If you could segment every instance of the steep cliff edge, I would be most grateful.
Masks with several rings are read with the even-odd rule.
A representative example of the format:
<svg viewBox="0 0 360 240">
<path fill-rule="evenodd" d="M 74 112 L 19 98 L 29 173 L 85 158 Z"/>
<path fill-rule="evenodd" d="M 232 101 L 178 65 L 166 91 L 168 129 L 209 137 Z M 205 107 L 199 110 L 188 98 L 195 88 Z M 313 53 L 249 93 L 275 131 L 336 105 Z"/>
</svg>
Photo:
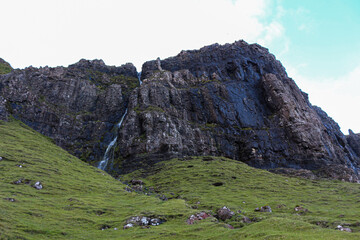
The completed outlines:
<svg viewBox="0 0 360 240">
<path fill-rule="evenodd" d="M 67 68 L 63 67 L 49 68 L 50 67 L 38 68 L 30 67 L 23 70 L 14 70 L 10 73 L 0 76 L 0 117 L 5 120 L 10 114 L 41 133 L 54 139 L 55 143 L 84 160 L 91 161 L 97 161 L 103 154 L 111 138 L 111 130 L 125 110 L 130 93 L 138 84 L 136 68 L 131 64 L 126 64 L 120 67 L 114 67 L 106 66 L 102 60 L 81 60 L 77 63 L 72 65 Z"/>
<path fill-rule="evenodd" d="M 319 108 L 311 105 L 307 97 L 288 76 L 284 68 L 268 50 L 256 44 L 248 44 L 242 40 L 231 44 L 206 46 L 198 50 L 183 51 L 176 56 L 163 60 L 155 60 L 144 63 L 141 77 L 143 84 L 139 86 L 136 69 L 131 63 L 118 67 L 108 67 L 100 60 L 87 61 L 83 60 L 66 68 L 27 68 L 23 70 L 14 70 L 0 77 L 0 117 L 6 119 L 10 114 L 24 122 L 36 130 L 54 139 L 57 144 L 84 160 L 94 164 L 100 160 L 113 136 L 118 133 L 114 162 L 106 170 L 115 175 L 130 172 L 137 169 L 151 166 L 156 162 L 176 157 L 207 155 L 223 156 L 242 161 L 252 166 L 265 169 L 286 168 L 315 170 L 315 174 L 351 181 L 359 181 L 358 170 L 360 166 L 359 140 L 356 134 L 345 137 L 341 132 L 338 125 Z M 128 110 L 120 129 L 115 133 L 111 131 L 124 113 L 126 108 Z"/>
<path fill-rule="evenodd" d="M 256 44 L 249 45 L 242 40 L 232 44 L 207 46 L 199 50 L 183 51 L 176 56 L 163 60 L 150 61 L 144 64 L 142 73 L 143 85 L 135 90 L 129 101 L 129 112 L 120 132 L 118 159 L 119 171 L 129 171 L 170 157 L 192 155 L 219 155 L 242 161 L 259 168 L 289 168 L 318 170 L 322 174 L 329 175 L 328 171 L 333 168 L 344 173 L 339 177 L 352 181 L 358 181 L 357 172 L 359 158 L 340 131 L 338 125 L 320 109 L 311 105 L 308 100 L 307 95 L 300 90 L 292 79 L 288 77 L 283 67 L 268 50 Z"/>
</svg>

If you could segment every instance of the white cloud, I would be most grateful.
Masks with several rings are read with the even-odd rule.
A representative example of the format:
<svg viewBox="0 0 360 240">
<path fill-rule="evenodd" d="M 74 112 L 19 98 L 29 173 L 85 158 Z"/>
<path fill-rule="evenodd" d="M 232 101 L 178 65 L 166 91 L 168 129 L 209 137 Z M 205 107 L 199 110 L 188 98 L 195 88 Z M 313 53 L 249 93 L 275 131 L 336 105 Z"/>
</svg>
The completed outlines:
<svg viewBox="0 0 360 240">
<path fill-rule="evenodd" d="M 2 2 L 0 18 L 3 33 L 0 39 L 0 52 L 2 57 L 16 67 L 22 68 L 31 64 L 35 66 L 45 66 L 67 65 L 77 61 L 81 58 L 93 59 L 102 58 L 108 64 L 119 65 L 126 62 L 132 62 L 139 68 L 144 61 L 154 59 L 158 56 L 164 58 L 176 54 L 184 49 L 194 49 L 217 42 L 221 44 L 241 39 L 251 42 L 255 42 L 265 35 L 264 40 L 266 44 L 283 34 L 283 28 L 279 22 L 264 23 L 261 19 L 270 7 L 271 1 L 267 0 L 184 0 L 180 1 L 158 0 L 151 1 L 145 0 L 51 0 L 15 0 Z"/>
<path fill-rule="evenodd" d="M 360 102 L 360 96 L 359 92 L 360 86 L 360 62 L 357 67 L 347 74 L 341 77 L 328 79 L 313 79 L 308 77 L 304 77 L 297 69 L 301 69 L 301 67 L 293 68 L 287 66 L 287 71 L 290 77 L 294 78 L 294 79 L 302 90 L 308 93 L 311 103 L 320 107 L 339 124 L 343 133 L 348 134 L 348 129 L 351 129 L 355 132 L 359 133 L 360 129 L 359 125 L 360 121 L 360 111 L 358 111 L 358 105 Z"/>
<path fill-rule="evenodd" d="M 23 68 L 30 65 L 39 66 L 50 66 L 67 65 L 75 62 L 82 58 L 90 59 L 101 58 L 109 65 L 118 65 L 128 62 L 133 62 L 139 70 L 143 61 L 175 55 L 184 49 L 194 49 L 217 42 L 221 44 L 241 39 L 250 42 L 257 42 L 271 49 L 279 48 L 276 56 L 281 59 L 283 54 L 288 53 L 291 42 L 282 23 L 287 16 L 294 15 L 299 21 L 299 28 L 307 31 L 312 24 L 308 10 L 301 8 L 294 11 L 284 9 L 281 5 L 281 1 L 265 0 L 184 0 L 180 1 L 158 0 L 51 0 L 13 0 L 1 2 L 0 19 L 2 26 L 2 35 L 0 39 L 0 56 L 11 63 L 14 67 Z M 339 122 L 343 129 L 354 127 L 360 122 L 354 104 L 360 102 L 359 95 L 355 92 L 360 88 L 358 79 L 360 66 L 343 78 L 318 83 L 317 79 L 304 78 L 300 73 L 301 65 L 296 72 L 289 65 L 285 64 L 289 73 L 309 95 L 312 102 L 324 108 L 333 118 Z M 360 129 L 353 129 L 359 133 Z"/>
<path fill-rule="evenodd" d="M 259 44 L 266 46 L 270 45 L 274 42 L 273 41 L 282 37 L 284 37 L 285 30 L 283 26 L 280 22 L 276 21 L 274 21 L 272 22 L 264 28 L 264 36 L 263 38 L 258 40 Z"/>
</svg>

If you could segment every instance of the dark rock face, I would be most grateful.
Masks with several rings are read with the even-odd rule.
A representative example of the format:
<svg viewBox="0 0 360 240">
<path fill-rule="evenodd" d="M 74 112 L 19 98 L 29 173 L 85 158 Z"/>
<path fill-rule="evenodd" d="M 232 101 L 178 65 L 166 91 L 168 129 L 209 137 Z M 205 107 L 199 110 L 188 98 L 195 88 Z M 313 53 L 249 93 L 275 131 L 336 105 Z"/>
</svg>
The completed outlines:
<svg viewBox="0 0 360 240">
<path fill-rule="evenodd" d="M 360 156 L 360 134 L 353 134 L 355 133 L 351 130 L 349 130 L 349 134 L 350 135 L 346 136 L 347 141 L 356 154 L 356 155 Z"/>
<path fill-rule="evenodd" d="M 66 68 L 28 68 L 24 70 L 14 70 L 10 73 L 0 76 L 0 118 L 5 119 L 11 114 L 42 133 L 54 139 L 56 143 L 84 160 L 92 162 L 100 161 L 108 144 L 115 135 L 110 131 L 127 109 L 127 114 L 118 132 L 117 145 L 115 149 L 114 174 L 126 173 L 142 167 L 148 167 L 159 161 L 175 157 L 206 155 L 224 156 L 245 162 L 254 167 L 269 169 L 274 168 L 285 168 L 315 170 L 322 176 L 329 176 L 350 181 L 358 181 L 360 147 L 359 135 L 351 134 L 347 138 L 342 134 L 338 125 L 319 108 L 311 105 L 307 97 L 287 75 L 285 69 L 268 50 L 256 44 L 248 44 L 242 40 L 231 44 L 220 45 L 216 44 L 192 51 L 183 51 L 176 56 L 163 60 L 158 59 L 144 63 L 141 77 L 143 84 L 138 88 L 137 72 L 133 65 L 127 64 L 120 67 L 108 67 L 100 60 L 89 61 L 83 60 Z"/>
<path fill-rule="evenodd" d="M 99 161 L 112 137 L 111 129 L 125 111 L 130 93 L 138 84 L 136 68 L 131 64 L 127 64 L 120 67 L 107 67 L 102 60 L 81 60 L 77 63 L 72 65 L 67 68 L 61 67 L 52 68 L 46 67 L 40 69 L 31 67 L 21 70 L 15 70 L 8 74 L 0 76 L 0 119 L 7 120 L 9 113 L 41 133 L 54 139 L 55 143 L 84 160 L 91 161 Z"/>
<path fill-rule="evenodd" d="M 249 45 L 242 40 L 232 44 L 207 46 L 199 50 L 181 52 L 176 56 L 161 61 L 157 60 L 148 62 L 143 65 L 142 78 L 143 84 L 130 95 L 128 114 L 120 130 L 118 160 L 117 167 L 121 173 L 141 167 L 151 166 L 154 162 L 174 157 L 190 155 L 218 155 L 240 160 L 258 168 L 289 168 L 314 170 L 325 169 L 329 166 L 342 166 L 352 172 L 354 182 L 358 180 L 356 170 L 359 163 L 359 155 L 355 153 L 336 123 L 319 108 L 311 105 L 308 100 L 307 95 L 300 90 L 292 79 L 288 77 L 283 67 L 268 50 L 256 44 Z"/>
</svg>

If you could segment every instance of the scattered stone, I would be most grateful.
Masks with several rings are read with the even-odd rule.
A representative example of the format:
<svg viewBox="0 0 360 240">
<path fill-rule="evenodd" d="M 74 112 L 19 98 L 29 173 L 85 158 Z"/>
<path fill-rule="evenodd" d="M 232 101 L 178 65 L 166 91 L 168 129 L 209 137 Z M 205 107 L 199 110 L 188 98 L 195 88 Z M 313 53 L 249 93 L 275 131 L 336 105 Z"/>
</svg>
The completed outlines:
<svg viewBox="0 0 360 240">
<path fill-rule="evenodd" d="M 15 202 L 16 200 L 13 198 L 5 198 L 3 199 L 11 202 Z"/>
<path fill-rule="evenodd" d="M 133 185 L 144 185 L 144 182 L 141 180 L 133 179 L 129 182 Z"/>
<path fill-rule="evenodd" d="M 344 227 L 340 225 L 339 224 L 336 228 L 336 230 L 338 230 L 348 232 L 352 232 L 352 230 L 350 228 Z"/>
<path fill-rule="evenodd" d="M 201 212 L 194 215 L 192 215 L 186 220 L 187 224 L 191 225 L 195 223 L 195 221 L 202 220 L 210 217 L 214 217 L 212 215 L 205 212 Z"/>
<path fill-rule="evenodd" d="M 2 156 L 1 158 L 0 156 L 0 161 L 3 160 Z"/>
<path fill-rule="evenodd" d="M 134 226 L 140 226 L 148 228 L 151 226 L 157 226 L 165 222 L 165 220 L 155 217 L 139 216 L 136 216 L 129 218 L 124 226 L 124 229 L 127 229 Z"/>
<path fill-rule="evenodd" d="M 122 228 L 127 229 L 128 229 L 133 227 L 133 224 L 129 223 L 127 224 Z"/>
<path fill-rule="evenodd" d="M 19 164 L 15 165 L 20 168 L 24 167 L 23 166 Z"/>
<path fill-rule="evenodd" d="M 141 225 L 145 226 L 149 224 L 149 221 L 150 219 L 146 217 L 142 217 L 141 220 Z"/>
<path fill-rule="evenodd" d="M 104 230 L 111 228 L 112 227 L 108 225 L 104 225 L 99 229 Z"/>
<path fill-rule="evenodd" d="M 305 208 L 301 206 L 297 205 L 294 209 L 294 211 L 299 213 L 300 214 L 304 214 L 308 212 L 308 209 Z"/>
<path fill-rule="evenodd" d="M 106 212 L 99 210 L 97 210 L 96 213 L 97 216 L 100 216 Z"/>
<path fill-rule="evenodd" d="M 130 192 L 134 191 L 130 188 L 128 187 L 127 187 L 125 187 L 125 191 Z"/>
<path fill-rule="evenodd" d="M 272 212 L 271 207 L 267 205 L 265 206 L 260 207 L 262 208 L 255 208 L 255 210 L 253 211 L 264 212 Z"/>
<path fill-rule="evenodd" d="M 322 226 L 321 227 L 325 228 L 329 227 L 329 225 L 327 221 L 317 221 L 314 223 L 318 226 Z"/>
<path fill-rule="evenodd" d="M 164 201 L 168 201 L 168 198 L 164 195 L 160 196 L 159 195 L 159 199 L 160 199 Z"/>
<path fill-rule="evenodd" d="M 118 228 L 114 228 L 115 231 L 119 229 Z"/>
<path fill-rule="evenodd" d="M 150 224 L 153 226 L 155 226 L 160 225 L 162 221 L 158 218 L 154 218 L 150 220 Z"/>
<path fill-rule="evenodd" d="M 143 191 L 143 185 L 135 185 L 131 188 L 135 191 Z"/>
<path fill-rule="evenodd" d="M 41 190 L 43 187 L 41 183 L 42 182 L 37 181 L 39 182 L 37 182 L 32 186 L 38 190 Z"/>
<path fill-rule="evenodd" d="M 214 186 L 222 186 L 224 184 L 221 182 L 217 182 L 212 184 Z"/>
<path fill-rule="evenodd" d="M 24 178 L 23 183 L 30 185 L 31 184 L 31 180 L 27 179 L 25 179 Z"/>
<path fill-rule="evenodd" d="M 14 181 L 13 184 L 17 184 L 17 185 L 22 183 L 23 181 L 23 179 L 21 179 Z"/>
<path fill-rule="evenodd" d="M 218 210 L 217 213 L 218 219 L 220 219 L 224 221 L 231 218 L 234 214 L 234 212 L 230 210 L 230 209 L 225 206 L 223 208 Z"/>
<path fill-rule="evenodd" d="M 251 219 L 245 216 L 240 220 L 244 223 L 251 223 L 252 222 Z"/>
</svg>

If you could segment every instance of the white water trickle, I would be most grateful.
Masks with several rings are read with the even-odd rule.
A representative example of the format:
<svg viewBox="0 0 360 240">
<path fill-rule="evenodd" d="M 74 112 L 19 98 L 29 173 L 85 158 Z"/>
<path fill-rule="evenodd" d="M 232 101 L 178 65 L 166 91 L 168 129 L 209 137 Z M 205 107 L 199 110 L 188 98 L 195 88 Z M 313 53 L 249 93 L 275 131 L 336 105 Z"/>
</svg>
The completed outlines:
<svg viewBox="0 0 360 240">
<path fill-rule="evenodd" d="M 138 75 L 139 84 L 141 85 L 142 84 L 141 77 L 141 72 L 139 72 Z"/>
<path fill-rule="evenodd" d="M 120 128 L 127 113 L 127 109 L 126 108 L 125 112 L 122 117 L 118 124 L 115 125 L 115 127 L 114 131 L 116 134 L 116 135 L 113 140 L 112 140 L 108 146 L 104 155 L 103 160 L 100 161 L 98 165 L 98 168 L 102 170 L 105 170 L 110 160 L 113 160 L 114 156 L 114 152 L 116 145 L 117 137 L 118 139 L 117 133 Z"/>
</svg>

